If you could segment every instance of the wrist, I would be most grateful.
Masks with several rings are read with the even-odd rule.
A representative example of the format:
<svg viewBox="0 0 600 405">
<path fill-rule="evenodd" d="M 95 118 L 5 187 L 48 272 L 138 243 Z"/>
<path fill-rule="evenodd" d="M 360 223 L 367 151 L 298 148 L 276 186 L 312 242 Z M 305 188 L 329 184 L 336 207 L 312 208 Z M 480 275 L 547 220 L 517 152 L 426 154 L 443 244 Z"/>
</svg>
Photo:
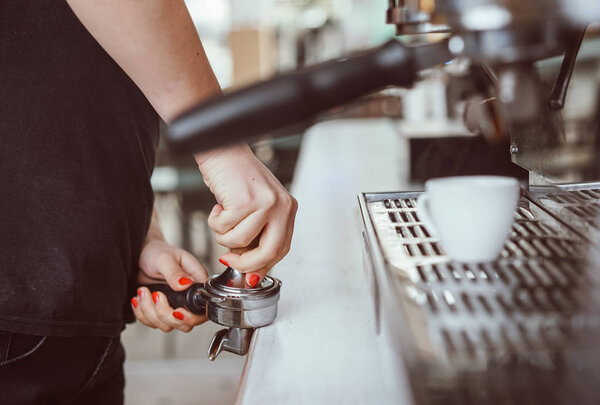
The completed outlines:
<svg viewBox="0 0 600 405">
<path fill-rule="evenodd" d="M 228 147 L 215 149 L 206 152 L 194 154 L 194 157 L 201 173 L 204 173 L 217 165 L 219 165 L 223 162 L 228 162 L 249 156 L 254 157 L 254 155 L 250 148 L 247 144 L 239 144 Z"/>
<path fill-rule="evenodd" d="M 144 242 L 144 246 L 151 242 L 155 241 L 160 242 L 165 242 L 165 239 L 159 224 L 158 214 L 154 208 L 152 215 L 150 224 Z"/>
</svg>

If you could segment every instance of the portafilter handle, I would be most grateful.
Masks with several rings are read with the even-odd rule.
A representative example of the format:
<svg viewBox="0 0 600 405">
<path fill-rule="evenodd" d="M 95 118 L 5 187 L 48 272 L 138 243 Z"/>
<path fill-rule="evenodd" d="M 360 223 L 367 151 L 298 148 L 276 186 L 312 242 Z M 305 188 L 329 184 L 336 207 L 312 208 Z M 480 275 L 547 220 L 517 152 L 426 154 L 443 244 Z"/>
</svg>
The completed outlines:
<svg viewBox="0 0 600 405">
<path fill-rule="evenodd" d="M 313 118 L 321 112 L 386 86 L 410 87 L 416 79 L 417 71 L 447 62 L 453 59 L 446 40 L 440 42 L 416 46 L 407 46 L 396 40 L 391 40 L 382 45 L 359 54 L 284 74 L 206 101 L 183 113 L 170 124 L 166 139 L 173 150 L 180 152 L 198 152 L 252 139 L 272 132 Z"/>
<path fill-rule="evenodd" d="M 182 307 L 195 314 L 204 315 L 206 312 L 206 302 L 201 293 L 204 288 L 204 283 L 195 283 L 187 289 L 183 291 L 176 291 L 166 284 L 152 284 L 145 286 L 152 292 L 162 292 L 167 298 L 169 305 L 175 308 Z"/>
</svg>

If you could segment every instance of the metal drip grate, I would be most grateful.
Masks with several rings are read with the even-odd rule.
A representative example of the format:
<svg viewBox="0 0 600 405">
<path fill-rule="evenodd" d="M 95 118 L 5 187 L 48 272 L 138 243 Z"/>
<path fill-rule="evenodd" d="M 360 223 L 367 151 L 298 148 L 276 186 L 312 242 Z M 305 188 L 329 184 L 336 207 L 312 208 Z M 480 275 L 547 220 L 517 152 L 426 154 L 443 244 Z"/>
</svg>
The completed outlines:
<svg viewBox="0 0 600 405">
<path fill-rule="evenodd" d="M 596 224 L 596 213 L 600 214 L 600 191 L 592 190 L 564 191 L 542 194 L 550 204 L 535 201 L 534 193 L 521 197 L 510 236 L 497 262 L 477 264 L 463 264 L 450 261 L 437 241 L 420 221 L 416 212 L 417 193 L 366 194 L 368 209 L 381 251 L 391 272 L 409 330 L 413 332 L 411 352 L 424 353 L 418 379 L 413 381 L 424 394 L 424 403 L 437 403 L 437 395 L 441 395 L 439 403 L 467 403 L 471 400 L 493 402 L 487 395 L 501 386 L 513 395 L 531 397 L 529 403 L 561 403 L 561 395 L 575 399 L 582 391 L 582 384 L 599 395 L 600 361 L 597 351 L 600 300 L 594 288 L 599 283 L 589 264 L 590 243 L 576 229 L 588 229 Z M 566 226 L 547 210 L 558 206 L 573 213 L 581 225 Z M 545 383 L 541 385 L 532 380 L 526 387 L 513 378 L 523 378 L 525 372 Z M 594 383 L 589 383 L 590 374 L 580 375 L 581 369 L 593 368 Z M 460 384 L 471 384 L 475 381 L 480 385 L 475 391 Z M 549 392 L 559 392 L 558 396 L 549 396 Z M 537 390 L 550 390 L 536 394 Z"/>
<path fill-rule="evenodd" d="M 541 205 L 554 213 L 576 229 L 580 233 L 588 235 L 591 240 L 597 240 L 600 236 L 600 224 L 598 221 L 600 218 L 600 184 L 593 183 L 578 185 L 552 186 L 542 186 L 532 187 L 529 193 L 530 197 Z"/>
</svg>

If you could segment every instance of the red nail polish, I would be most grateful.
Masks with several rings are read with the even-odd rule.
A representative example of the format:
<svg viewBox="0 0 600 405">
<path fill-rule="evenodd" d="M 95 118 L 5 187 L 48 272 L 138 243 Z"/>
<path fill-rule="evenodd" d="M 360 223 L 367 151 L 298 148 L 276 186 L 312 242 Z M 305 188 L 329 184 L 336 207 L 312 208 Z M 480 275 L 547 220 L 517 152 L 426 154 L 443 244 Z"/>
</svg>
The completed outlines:
<svg viewBox="0 0 600 405">
<path fill-rule="evenodd" d="M 186 277 L 181 277 L 178 281 L 180 285 L 185 285 L 192 284 L 193 282 L 192 280 Z"/>
<path fill-rule="evenodd" d="M 143 291 L 140 287 L 137 291 L 137 295 L 140 297 L 143 297 Z"/>
<path fill-rule="evenodd" d="M 228 267 L 229 267 L 229 264 L 224 259 L 220 258 L 219 261 L 224 265 Z"/>
<path fill-rule="evenodd" d="M 248 284 L 252 287 L 256 286 L 260 280 L 260 277 L 256 274 L 250 274 L 248 278 Z"/>
<path fill-rule="evenodd" d="M 133 297 L 131 300 L 131 304 L 135 310 L 136 307 L 137 309 L 138 303 L 137 298 Z"/>
<path fill-rule="evenodd" d="M 153 292 L 152 294 L 152 298 L 154 302 L 154 303 L 158 303 L 158 302 L 160 298 L 159 294 L 157 293 L 159 292 Z"/>
<path fill-rule="evenodd" d="M 184 319 L 184 315 L 180 312 L 178 311 L 174 311 L 173 314 L 174 317 L 180 320 L 183 320 Z"/>
</svg>

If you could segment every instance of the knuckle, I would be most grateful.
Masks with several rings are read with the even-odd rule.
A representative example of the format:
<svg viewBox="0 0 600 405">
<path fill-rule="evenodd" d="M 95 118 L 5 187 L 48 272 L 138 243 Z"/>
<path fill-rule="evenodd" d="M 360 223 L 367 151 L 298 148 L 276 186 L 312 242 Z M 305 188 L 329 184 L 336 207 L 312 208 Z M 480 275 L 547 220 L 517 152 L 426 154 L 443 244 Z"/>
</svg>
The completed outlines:
<svg viewBox="0 0 600 405">
<path fill-rule="evenodd" d="M 245 234 L 241 234 L 235 238 L 230 242 L 235 245 L 237 246 L 234 246 L 240 248 L 248 246 L 254 239 L 251 235 Z"/>
<path fill-rule="evenodd" d="M 216 242 L 222 246 L 230 248 L 242 248 L 248 246 L 252 242 L 253 238 L 249 235 L 245 234 L 231 235 L 224 234 L 226 235 L 219 235 L 215 237 Z"/>
<path fill-rule="evenodd" d="M 277 259 L 278 255 L 278 253 L 275 249 L 271 249 L 267 251 L 266 251 L 264 255 L 264 257 L 266 260 L 266 261 L 270 262 Z"/>
<path fill-rule="evenodd" d="M 223 246 L 226 246 L 227 242 L 227 238 L 226 235 L 217 233 L 216 235 L 215 233 L 215 241 L 219 244 Z"/>
<path fill-rule="evenodd" d="M 268 208 L 272 208 L 276 205 L 278 201 L 278 197 L 276 193 L 270 191 L 263 194 L 262 199 L 262 203 L 264 207 Z"/>
<path fill-rule="evenodd" d="M 156 307 L 155 309 L 156 315 L 158 318 L 159 319 L 168 319 L 168 317 L 169 309 L 162 306 L 160 307 Z"/>
<path fill-rule="evenodd" d="M 228 230 L 225 224 L 219 222 L 215 222 L 211 223 L 209 221 L 209 226 L 217 235 L 226 233 Z"/>
<path fill-rule="evenodd" d="M 281 202 L 284 207 L 288 210 L 293 210 L 295 206 L 297 203 L 295 199 L 289 194 L 285 193 L 281 198 Z"/>
<path fill-rule="evenodd" d="M 228 248 L 241 248 L 245 246 L 240 244 L 234 240 L 230 238 L 219 238 L 221 239 L 215 241 L 222 246 Z"/>
</svg>

